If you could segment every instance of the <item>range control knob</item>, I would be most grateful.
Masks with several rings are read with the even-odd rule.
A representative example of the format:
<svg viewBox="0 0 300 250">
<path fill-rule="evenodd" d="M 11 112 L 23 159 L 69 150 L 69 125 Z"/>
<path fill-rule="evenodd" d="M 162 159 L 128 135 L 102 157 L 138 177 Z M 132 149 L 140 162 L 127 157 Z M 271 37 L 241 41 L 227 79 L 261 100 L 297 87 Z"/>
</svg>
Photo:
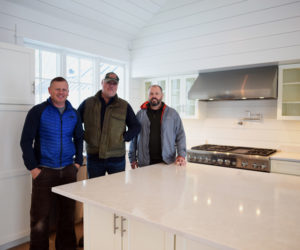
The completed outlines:
<svg viewBox="0 0 300 250">
<path fill-rule="evenodd" d="M 229 166 L 231 162 L 230 161 L 229 159 L 225 159 L 224 163 L 225 163 L 226 166 Z"/>
<path fill-rule="evenodd" d="M 268 167 L 264 164 L 262 164 L 261 167 L 262 170 L 264 170 Z"/>
<path fill-rule="evenodd" d="M 195 161 L 196 160 L 196 156 L 195 155 L 191 155 L 190 157 L 192 161 Z"/>
<path fill-rule="evenodd" d="M 253 163 L 252 166 L 254 168 L 258 168 L 257 164 L 255 163 Z"/>
<path fill-rule="evenodd" d="M 242 167 L 247 167 L 248 166 L 248 162 L 243 162 L 241 163 Z"/>
<path fill-rule="evenodd" d="M 220 159 L 220 157 L 217 161 L 220 165 L 223 164 L 223 159 Z"/>
</svg>

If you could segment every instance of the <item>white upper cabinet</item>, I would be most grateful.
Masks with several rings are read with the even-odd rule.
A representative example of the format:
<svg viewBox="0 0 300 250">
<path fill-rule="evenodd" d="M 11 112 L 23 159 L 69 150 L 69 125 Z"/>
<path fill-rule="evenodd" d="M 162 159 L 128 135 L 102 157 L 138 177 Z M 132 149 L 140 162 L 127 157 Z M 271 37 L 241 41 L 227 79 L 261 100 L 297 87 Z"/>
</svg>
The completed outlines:
<svg viewBox="0 0 300 250">
<path fill-rule="evenodd" d="M 278 99 L 277 114 L 277 118 L 281 120 L 300 120 L 300 64 L 293 64 L 289 65 L 283 65 L 279 66 L 278 90 Z"/>
<path fill-rule="evenodd" d="M 34 104 L 34 50 L 27 48 L 10 44 L 0 43 L 0 104 Z"/>
</svg>

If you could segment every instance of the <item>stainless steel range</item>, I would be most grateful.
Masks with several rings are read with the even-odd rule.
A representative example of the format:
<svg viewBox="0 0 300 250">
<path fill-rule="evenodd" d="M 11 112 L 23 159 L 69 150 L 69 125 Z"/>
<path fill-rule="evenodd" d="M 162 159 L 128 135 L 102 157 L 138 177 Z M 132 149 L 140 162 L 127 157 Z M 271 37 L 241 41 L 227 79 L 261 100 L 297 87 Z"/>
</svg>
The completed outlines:
<svg viewBox="0 0 300 250">
<path fill-rule="evenodd" d="M 228 167 L 235 168 L 251 170 L 266 172 L 270 172 L 270 155 L 277 151 L 273 149 L 257 148 L 244 147 L 232 146 L 216 145 L 210 144 L 205 144 L 198 146 L 192 147 L 191 150 L 187 150 L 187 160 L 190 162 L 213 165 L 224 167 Z"/>
</svg>

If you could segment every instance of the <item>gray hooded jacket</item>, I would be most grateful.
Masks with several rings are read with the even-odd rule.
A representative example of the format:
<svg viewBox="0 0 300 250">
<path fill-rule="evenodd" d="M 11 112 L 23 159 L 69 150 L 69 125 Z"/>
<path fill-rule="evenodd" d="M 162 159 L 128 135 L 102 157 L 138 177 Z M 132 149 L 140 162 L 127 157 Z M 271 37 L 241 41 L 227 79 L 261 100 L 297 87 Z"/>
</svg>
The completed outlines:
<svg viewBox="0 0 300 250">
<path fill-rule="evenodd" d="M 161 124 L 161 134 L 162 156 L 163 161 L 168 164 L 175 162 L 176 158 L 176 148 L 177 150 L 177 155 L 184 157 L 186 156 L 186 139 L 184 130 L 182 122 L 180 117 L 176 110 L 164 104 L 162 113 Z M 133 139 L 130 144 L 130 149 L 128 154 L 130 162 L 138 161 L 138 167 L 146 166 L 150 164 L 149 146 L 150 126 L 150 122 L 147 113 L 147 108 L 148 102 L 146 102 L 141 106 L 141 110 L 137 114 L 137 118 L 141 125 L 141 130 L 140 134 Z"/>
</svg>

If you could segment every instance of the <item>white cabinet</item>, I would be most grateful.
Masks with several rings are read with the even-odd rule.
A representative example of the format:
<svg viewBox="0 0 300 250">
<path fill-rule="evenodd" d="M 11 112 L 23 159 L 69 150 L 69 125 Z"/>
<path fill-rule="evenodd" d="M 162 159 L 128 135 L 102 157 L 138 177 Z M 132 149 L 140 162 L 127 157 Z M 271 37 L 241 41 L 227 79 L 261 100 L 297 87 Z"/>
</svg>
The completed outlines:
<svg viewBox="0 0 300 250">
<path fill-rule="evenodd" d="M 0 67 L 1 71 L 0 78 L 0 104 L 34 104 L 34 51 L 31 49 L 9 44 L 0 43 Z"/>
<path fill-rule="evenodd" d="M 277 118 L 283 120 L 300 120 L 300 64 L 293 64 L 289 65 L 285 65 L 279 66 L 278 97 Z"/>
<path fill-rule="evenodd" d="M 140 222 L 132 219 L 128 220 L 127 218 L 92 205 L 84 204 L 84 243 L 85 249 L 92 250 L 96 249 L 115 250 L 171 250 L 174 248 L 166 249 L 166 238 L 167 236 L 164 231 L 149 224 Z"/>
<path fill-rule="evenodd" d="M 129 219 L 96 206 L 88 204 L 84 204 L 84 245 L 86 250 L 102 249 L 109 250 L 208 250 L 219 249 L 218 247 L 186 238 L 185 237 L 176 235 L 151 224 L 133 219 Z"/>
<path fill-rule="evenodd" d="M 12 247 L 17 243 L 21 243 L 26 240 L 30 232 L 30 218 L 31 180 L 30 172 L 24 167 L 20 145 L 20 139 L 23 126 L 27 113 L 34 102 L 34 95 L 32 91 L 32 85 L 34 78 L 34 51 L 30 49 L 14 45 L 8 44 L 0 43 L 0 132 L 1 130 L 0 151 L 1 164 L 0 167 L 0 198 L 1 202 L 0 213 L 0 249 L 6 249 Z"/>
<path fill-rule="evenodd" d="M 285 161 L 279 160 L 271 160 L 271 172 L 278 173 L 288 174 L 295 175 L 299 175 L 300 177 L 300 162 Z"/>
</svg>

